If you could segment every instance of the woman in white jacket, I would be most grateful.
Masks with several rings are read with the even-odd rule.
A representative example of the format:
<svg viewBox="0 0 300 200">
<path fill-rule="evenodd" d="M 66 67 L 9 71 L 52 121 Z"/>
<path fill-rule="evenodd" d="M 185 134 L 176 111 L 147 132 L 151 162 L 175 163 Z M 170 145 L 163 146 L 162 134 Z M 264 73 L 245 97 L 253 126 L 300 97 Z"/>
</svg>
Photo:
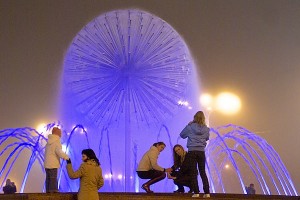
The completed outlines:
<svg viewBox="0 0 300 200">
<path fill-rule="evenodd" d="M 161 167 L 157 164 L 157 160 L 159 155 L 164 149 L 166 145 L 162 142 L 158 142 L 153 144 L 150 149 L 144 154 L 138 166 L 137 171 L 138 176 L 142 179 L 150 179 L 150 180 L 142 185 L 142 189 L 146 191 L 148 193 L 152 193 L 154 192 L 150 190 L 150 185 L 151 185 L 162 180 L 166 177 L 166 173 L 164 172 L 172 172 L 171 168 L 166 169 Z"/>
<path fill-rule="evenodd" d="M 45 152 L 45 156 L 44 165 L 46 173 L 46 191 L 47 193 L 52 192 L 58 192 L 57 177 L 57 170 L 60 166 L 60 158 L 65 159 L 63 160 L 67 160 L 70 158 L 62 151 L 62 147 L 60 139 L 61 137 L 61 131 L 58 127 L 54 127 L 52 130 L 52 135 L 51 133 L 48 137 L 48 141 L 46 145 Z"/>
</svg>

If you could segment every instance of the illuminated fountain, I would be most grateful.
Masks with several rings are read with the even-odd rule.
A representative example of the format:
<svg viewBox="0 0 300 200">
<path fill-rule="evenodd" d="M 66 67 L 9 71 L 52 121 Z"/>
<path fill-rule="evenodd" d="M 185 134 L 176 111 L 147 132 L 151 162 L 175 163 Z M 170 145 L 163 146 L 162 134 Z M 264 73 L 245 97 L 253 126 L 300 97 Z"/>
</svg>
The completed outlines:
<svg viewBox="0 0 300 200">
<path fill-rule="evenodd" d="M 297 192 L 293 184 L 290 176 L 282 161 L 276 151 L 264 139 L 244 128 L 239 126 L 229 124 L 225 126 L 219 127 L 211 130 L 211 134 L 212 138 L 209 143 L 206 150 L 206 155 L 208 159 L 207 168 L 211 188 L 213 192 L 222 193 L 246 193 L 245 186 L 247 186 L 251 183 L 254 183 L 257 193 L 271 195 L 277 194 L 282 195 L 297 195 Z"/>
<path fill-rule="evenodd" d="M 244 186 L 254 182 L 258 194 L 287 195 L 298 195 L 291 178 L 288 172 L 276 151 L 262 138 L 242 127 L 234 125 L 228 125 L 211 129 L 211 138 L 206 150 L 207 159 L 207 170 L 212 193 L 246 193 Z M 40 192 L 44 190 L 44 170 L 43 166 L 44 152 L 46 141 L 44 134 L 48 134 L 52 127 L 61 125 L 58 123 L 52 123 L 45 126 L 45 131 L 40 133 L 33 129 L 28 127 L 13 129 L 0 130 L 0 143 L 1 147 L 0 152 L 2 163 L 0 174 L 1 187 L 3 187 L 7 178 L 12 178 L 16 183 L 21 192 Z M 90 148 L 89 143 L 88 134 L 82 125 L 76 125 L 69 133 L 63 131 L 66 137 L 62 139 L 63 141 L 63 148 L 70 156 L 73 161 L 79 160 L 81 151 L 77 151 L 79 143 L 71 142 L 76 138 L 80 138 L 82 148 Z M 70 180 L 67 175 L 65 168 L 65 162 L 62 162 L 59 172 L 59 185 L 60 191 L 76 191 L 79 186 L 79 182 Z M 103 170 L 110 172 L 104 176 L 108 188 L 107 191 L 116 191 L 120 190 L 119 185 L 122 179 L 119 174 L 115 177 L 119 180 L 113 180 L 112 176 L 114 170 L 111 162 L 113 158 L 110 157 L 106 162 L 110 162 L 110 168 Z M 103 138 L 108 135 L 106 130 L 101 131 L 101 138 L 99 148 L 99 156 L 103 142 Z M 137 163 L 137 146 L 135 143 L 134 148 L 134 162 Z M 168 128 L 164 125 L 157 136 L 159 138 L 163 131 L 162 129 L 168 133 Z M 165 187 L 165 192 L 170 192 L 173 188 L 172 182 L 169 187 Z M 169 142 L 168 146 L 173 146 L 171 135 L 169 135 Z M 72 162 L 77 168 L 81 162 Z M 166 179 L 164 185 L 168 185 L 171 181 Z M 33 183 L 35 190 L 30 189 Z M 114 150 L 109 146 L 109 152 Z M 169 159 L 166 154 L 163 159 Z M 135 184 L 139 185 L 138 181 L 134 181 Z M 36 175 L 39 179 L 35 179 Z M 199 184 L 201 188 L 201 180 Z"/>
<path fill-rule="evenodd" d="M 0 154 L 2 162 L 1 163 L 0 179 L 1 187 L 4 186 L 6 179 L 10 178 L 15 181 L 18 189 L 22 194 L 25 190 L 26 184 L 33 184 L 35 189 L 30 188 L 26 191 L 35 192 L 40 192 L 44 190 L 44 166 L 43 168 L 44 160 L 45 146 L 47 142 L 47 138 L 44 136 L 49 134 L 54 126 L 62 127 L 59 122 L 57 123 L 50 123 L 44 127 L 43 131 L 39 132 L 33 128 L 27 127 L 13 129 L 13 128 L 1 130 L 0 133 L 0 142 L 1 148 Z M 76 148 L 76 144 L 71 143 L 74 134 L 85 134 L 85 141 L 87 144 L 87 148 L 89 148 L 87 133 L 82 125 L 76 125 L 70 133 L 63 132 L 67 137 L 66 141 L 63 145 L 63 150 L 67 152 L 72 158 L 75 158 L 76 151 L 68 151 L 73 148 Z M 59 183 L 63 180 L 66 182 L 67 175 L 64 169 L 64 163 L 62 163 L 59 172 Z M 61 190 L 69 190 L 75 187 L 78 188 L 78 184 L 67 183 L 68 187 Z M 34 180 L 33 182 L 28 180 L 30 179 Z"/>
<path fill-rule="evenodd" d="M 85 125 L 93 136 L 92 147 L 99 147 L 99 154 L 100 160 L 110 161 L 102 163 L 103 167 L 111 170 L 105 171 L 106 177 L 117 177 L 116 182 L 112 181 L 109 185 L 113 184 L 116 191 L 140 191 L 134 180 L 138 181 L 135 170 L 139 158 L 155 142 L 160 138 L 168 143 L 172 144 L 170 134 L 164 127 L 179 129 L 172 125 L 175 115 L 180 109 L 181 117 L 190 116 L 191 110 L 182 108 L 189 108 L 180 103 L 193 99 L 193 95 L 198 96 L 196 91 L 189 95 L 189 87 L 198 90 L 196 82 L 192 75 L 196 74 L 195 68 L 186 45 L 180 35 L 167 23 L 161 19 L 149 13 L 138 10 L 118 10 L 103 14 L 90 22 L 81 30 L 73 40 L 65 57 L 63 79 L 62 104 L 62 124 L 69 126 L 75 121 Z M 170 166 L 172 161 L 170 157 L 164 165 Z M 168 149 L 168 154 L 172 153 L 172 145 Z M 164 131 L 160 135 L 160 130 Z M 163 186 L 158 188 L 162 190 Z"/>
<path fill-rule="evenodd" d="M 143 154 L 154 142 L 163 141 L 168 145 L 160 155 L 159 164 L 169 168 L 172 164 L 172 148 L 176 141 L 184 146 L 186 142 L 178 137 L 179 133 L 192 117 L 194 113 L 200 109 L 197 101 L 199 88 L 196 76 L 195 67 L 185 43 L 181 37 L 169 24 L 157 17 L 147 12 L 136 10 L 119 10 L 106 13 L 94 19 L 83 28 L 73 40 L 65 56 L 62 89 L 60 98 L 61 104 L 61 123 L 52 123 L 47 125 L 44 132 L 38 132 L 31 128 L 4 129 L 0 133 L 0 142 L 1 170 L 0 179 L 1 188 L 8 177 L 14 179 L 21 192 L 42 192 L 45 178 L 43 166 L 44 152 L 47 135 L 53 126 L 60 126 L 63 131 L 62 142 L 66 153 L 70 155 L 75 169 L 79 167 L 81 160 L 81 150 L 87 148 L 94 149 L 100 161 L 106 185 L 99 191 L 122 192 L 138 192 L 141 184 L 135 172 L 139 160 Z M 256 144 L 263 140 L 250 132 L 237 131 L 225 133 L 219 133 L 223 128 L 212 129 L 212 139 L 207 148 L 208 160 L 208 174 L 213 192 L 225 192 L 244 193 L 244 183 L 251 180 L 246 180 L 251 171 L 252 183 L 255 176 L 258 185 L 262 187 L 261 194 L 288 194 L 295 195 L 296 191 L 284 166 L 280 164 L 282 177 L 278 181 L 271 172 L 273 168 L 268 168 L 273 177 L 270 181 L 265 178 L 260 180 L 265 168 L 254 168 L 253 163 L 266 163 L 256 156 L 257 150 L 251 143 L 248 144 L 239 136 L 245 134 Z M 77 191 L 79 186 L 79 180 L 70 180 L 67 176 L 65 168 L 65 162 L 62 162 L 59 174 L 59 191 Z M 231 189 L 232 184 L 225 183 L 226 175 L 223 170 L 225 164 L 233 166 L 238 176 L 237 185 Z M 174 183 L 170 180 L 166 179 L 152 186 L 156 192 L 170 192 L 174 191 Z M 239 164 L 242 157 L 251 169 L 246 176 Z M 251 156 L 247 157 L 239 151 L 238 147 L 249 148 L 246 152 Z M 269 159 L 275 151 L 263 151 Z M 234 147 L 230 146 L 231 142 L 229 138 L 236 142 Z M 264 164 L 268 167 L 273 167 L 275 161 L 270 165 Z M 241 156 L 237 158 L 235 154 Z"/>
</svg>

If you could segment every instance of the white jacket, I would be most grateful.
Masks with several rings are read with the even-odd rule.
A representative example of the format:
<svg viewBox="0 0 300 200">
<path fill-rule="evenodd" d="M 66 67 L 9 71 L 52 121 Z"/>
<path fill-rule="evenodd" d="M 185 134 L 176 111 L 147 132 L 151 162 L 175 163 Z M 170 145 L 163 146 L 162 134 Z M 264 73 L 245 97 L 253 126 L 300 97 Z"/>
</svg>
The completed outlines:
<svg viewBox="0 0 300 200">
<path fill-rule="evenodd" d="M 67 160 L 70 158 L 62 151 L 62 147 L 61 143 L 60 138 L 58 135 L 50 134 L 48 137 L 48 141 L 46 145 L 45 152 L 45 154 L 44 167 L 48 169 L 59 168 L 60 166 L 60 158 Z"/>
<path fill-rule="evenodd" d="M 143 155 L 143 156 L 138 166 L 137 171 L 146 171 L 153 170 L 164 171 L 164 168 L 161 167 L 157 164 L 158 156 L 160 153 L 157 147 L 153 146 Z"/>
</svg>

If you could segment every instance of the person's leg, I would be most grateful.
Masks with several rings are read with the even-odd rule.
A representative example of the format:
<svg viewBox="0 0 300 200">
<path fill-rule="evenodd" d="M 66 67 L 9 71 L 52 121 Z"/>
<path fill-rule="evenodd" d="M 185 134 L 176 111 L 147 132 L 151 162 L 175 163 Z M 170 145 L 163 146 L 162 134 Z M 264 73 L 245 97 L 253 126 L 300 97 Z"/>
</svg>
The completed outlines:
<svg viewBox="0 0 300 200">
<path fill-rule="evenodd" d="M 184 177 L 181 177 L 177 179 L 174 180 L 174 184 L 178 186 L 178 190 L 174 192 L 176 192 L 184 193 L 185 192 L 184 187 L 185 186 L 190 187 L 190 178 L 186 176 L 182 176 Z"/>
<path fill-rule="evenodd" d="M 195 151 L 191 151 L 187 153 L 189 154 L 187 155 L 189 160 L 187 161 L 189 162 L 188 164 L 191 170 L 190 177 L 190 188 L 195 194 L 199 194 L 199 189 L 197 177 L 198 176 L 197 161 L 197 152 Z"/>
<path fill-rule="evenodd" d="M 210 193 L 209 188 L 209 184 L 205 169 L 206 160 L 205 156 L 205 152 L 204 151 L 200 151 L 198 155 L 199 155 L 197 160 L 198 164 L 199 172 L 200 172 L 200 176 L 202 180 L 204 193 L 207 194 L 209 194 Z"/>
<path fill-rule="evenodd" d="M 55 169 L 48 169 L 49 175 L 48 192 L 58 192 L 57 176 L 57 168 Z"/>
<path fill-rule="evenodd" d="M 143 189 L 148 193 L 154 192 L 150 190 L 150 185 L 151 185 L 162 180 L 166 177 L 166 173 L 162 171 L 152 170 L 149 171 L 141 172 L 139 170 L 138 175 L 138 176 L 143 179 L 150 179 L 150 180 L 142 185 L 142 189 Z"/>
<path fill-rule="evenodd" d="M 176 183 L 174 182 L 175 185 L 177 185 L 178 189 L 173 192 L 176 193 L 184 193 L 185 192 L 184 187 L 184 186 L 179 183 Z"/>
<path fill-rule="evenodd" d="M 184 175 L 181 174 L 181 176 L 177 178 L 179 178 L 182 185 L 185 186 L 189 187 L 189 192 L 187 193 L 193 193 L 194 191 L 194 187 L 198 188 L 198 182 L 197 178 L 198 174 L 198 170 L 197 166 L 196 157 L 191 152 L 186 154 L 184 162 L 184 166 L 183 171 L 184 169 Z M 192 184 L 193 183 L 195 184 Z"/>
<path fill-rule="evenodd" d="M 153 175 L 152 171 L 154 170 L 149 170 L 151 171 L 137 171 L 137 173 L 139 177 L 139 178 L 144 179 L 151 179 Z M 148 193 L 152 193 L 153 191 L 152 192 L 148 186 L 146 188 L 144 183 L 141 188 L 147 192 Z"/>
<path fill-rule="evenodd" d="M 50 174 L 49 169 L 45 169 L 46 175 L 45 185 L 46 189 L 45 187 L 46 191 L 46 193 L 49 193 L 49 188 L 50 178 Z"/>
</svg>

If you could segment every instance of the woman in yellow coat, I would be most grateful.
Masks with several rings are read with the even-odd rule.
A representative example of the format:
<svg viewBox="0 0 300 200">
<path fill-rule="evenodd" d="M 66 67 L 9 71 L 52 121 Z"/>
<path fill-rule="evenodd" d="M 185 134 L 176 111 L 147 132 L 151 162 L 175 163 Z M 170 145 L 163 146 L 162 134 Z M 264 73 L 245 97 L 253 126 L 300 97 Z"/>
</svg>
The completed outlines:
<svg viewBox="0 0 300 200">
<path fill-rule="evenodd" d="M 98 191 L 104 184 L 104 182 L 102 174 L 102 169 L 101 169 L 99 161 L 96 156 L 93 150 L 91 149 L 84 149 L 82 152 L 82 160 L 83 162 L 80 167 L 77 171 L 74 171 L 72 167 L 71 160 L 67 160 L 67 170 L 68 174 L 71 179 L 75 179 L 80 178 L 80 186 L 78 194 L 78 200 L 99 200 Z"/>
</svg>

